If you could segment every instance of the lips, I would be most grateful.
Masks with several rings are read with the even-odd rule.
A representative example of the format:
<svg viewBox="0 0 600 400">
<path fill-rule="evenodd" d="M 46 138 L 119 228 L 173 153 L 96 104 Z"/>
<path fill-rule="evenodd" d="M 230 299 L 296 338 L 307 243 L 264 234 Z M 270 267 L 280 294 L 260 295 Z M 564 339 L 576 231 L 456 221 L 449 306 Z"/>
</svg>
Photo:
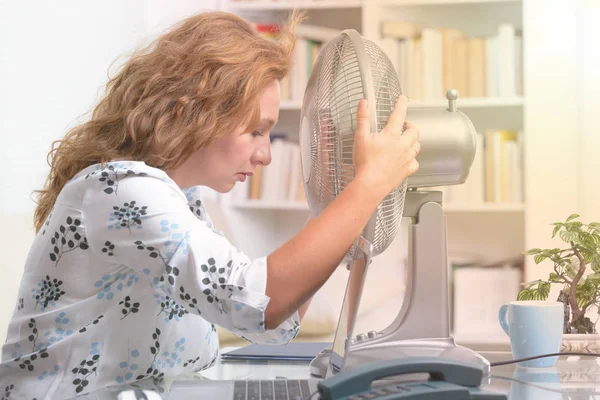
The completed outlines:
<svg viewBox="0 0 600 400">
<path fill-rule="evenodd" d="M 240 172 L 236 174 L 238 178 L 241 182 L 245 182 L 247 178 L 248 177 L 253 175 L 253 172 Z"/>
</svg>

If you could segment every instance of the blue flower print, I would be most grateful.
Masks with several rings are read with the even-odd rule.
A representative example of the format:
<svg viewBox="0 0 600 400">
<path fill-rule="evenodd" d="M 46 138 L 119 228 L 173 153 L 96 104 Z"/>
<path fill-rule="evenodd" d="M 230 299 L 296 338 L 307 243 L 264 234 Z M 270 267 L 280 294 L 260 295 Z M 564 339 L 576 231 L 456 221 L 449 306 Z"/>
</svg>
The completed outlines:
<svg viewBox="0 0 600 400">
<path fill-rule="evenodd" d="M 198 195 L 198 188 L 197 186 L 193 186 L 195 187 L 186 188 L 182 190 L 185 195 L 188 202 L 189 203 L 190 203 L 196 200 L 196 198 Z"/>
<path fill-rule="evenodd" d="M 69 324 L 70 320 L 65 312 L 61 312 L 55 319 L 55 322 L 57 326 L 55 329 L 49 331 L 44 334 L 44 338 L 45 342 L 38 342 L 38 346 L 42 348 L 46 348 L 51 346 L 52 344 L 56 343 L 73 334 L 73 330 L 66 327 Z"/>
<path fill-rule="evenodd" d="M 48 371 L 47 370 L 42 372 L 38 377 L 38 380 L 43 380 L 48 377 L 52 377 L 56 376 L 60 369 L 61 368 L 57 365 L 55 365 L 52 370 Z"/>
<path fill-rule="evenodd" d="M 136 349 L 129 351 L 127 360 L 120 362 L 119 367 L 122 371 L 121 371 L 120 375 L 116 376 L 115 381 L 119 384 L 129 381 L 133 380 L 133 377 L 136 371 L 138 370 L 139 366 L 136 362 L 136 358 L 140 356 L 140 352 Z"/>
<path fill-rule="evenodd" d="M 65 312 L 61 312 L 54 321 L 58 324 L 68 324 L 69 322 L 69 318 L 66 317 L 66 313 Z"/>
<path fill-rule="evenodd" d="M 180 251 L 183 255 L 187 255 L 189 252 L 187 245 L 187 235 L 181 232 L 179 228 L 179 225 L 175 223 L 171 223 L 167 220 L 161 220 L 160 223 L 162 232 L 168 233 L 168 237 L 163 243 L 164 248 L 163 253 L 164 258 L 167 263 L 170 261 L 173 256 L 175 251 Z"/>
<path fill-rule="evenodd" d="M 128 273 L 120 271 L 113 274 L 105 274 L 99 279 L 94 284 L 96 288 L 103 288 L 96 296 L 97 299 L 101 299 L 112 300 L 115 296 L 116 291 L 121 292 L 125 288 L 131 287 L 135 283 L 139 282 L 139 276 L 137 273 L 133 272 Z"/>
<path fill-rule="evenodd" d="M 18 357 L 22 357 L 23 355 L 23 353 L 21 351 L 21 347 L 20 343 L 15 343 L 12 350 L 10 358 L 13 359 L 17 358 Z M 8 354 L 8 349 L 3 350 L 6 351 Z"/>
<path fill-rule="evenodd" d="M 173 348 L 169 351 L 164 351 L 161 356 L 156 358 L 155 362 L 157 366 L 161 369 L 168 368 L 166 367 L 174 368 L 174 367 L 182 364 L 181 354 L 185 351 L 185 344 L 186 340 L 184 336 L 177 341 L 175 343 Z"/>
<path fill-rule="evenodd" d="M 145 267 L 142 271 L 142 272 L 147 278 L 151 287 L 154 288 L 156 288 L 160 281 L 160 278 L 158 277 L 151 277 L 150 274 L 150 269 L 146 268 Z M 167 288 L 164 289 L 168 289 L 168 286 Z"/>
<path fill-rule="evenodd" d="M 89 354 L 92 356 L 98 355 L 100 352 L 100 351 L 104 346 L 104 342 L 94 342 L 91 344 L 91 348 Z"/>
<path fill-rule="evenodd" d="M 217 330 L 215 325 L 213 324 L 211 324 L 211 329 L 207 330 L 205 337 L 206 342 L 210 345 L 213 337 L 214 335 L 216 338 L 217 332 Z"/>
</svg>

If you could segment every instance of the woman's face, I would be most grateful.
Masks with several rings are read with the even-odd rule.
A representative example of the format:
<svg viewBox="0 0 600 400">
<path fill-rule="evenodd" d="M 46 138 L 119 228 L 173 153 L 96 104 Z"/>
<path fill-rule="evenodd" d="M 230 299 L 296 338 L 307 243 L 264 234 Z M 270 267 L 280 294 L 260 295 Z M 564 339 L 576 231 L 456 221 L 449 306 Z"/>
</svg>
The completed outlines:
<svg viewBox="0 0 600 400">
<path fill-rule="evenodd" d="M 252 132 L 245 132 L 243 126 L 228 135 L 217 139 L 209 145 L 198 150 L 183 164 L 176 169 L 167 172 L 172 179 L 182 188 L 200 185 L 207 186 L 218 192 L 223 193 L 229 192 L 237 182 L 243 182 L 252 175 L 257 165 L 267 165 L 271 162 L 270 143 L 270 131 L 277 121 L 279 112 L 280 90 L 278 81 L 274 80 L 266 86 L 260 100 L 260 121 L 258 127 Z"/>
</svg>

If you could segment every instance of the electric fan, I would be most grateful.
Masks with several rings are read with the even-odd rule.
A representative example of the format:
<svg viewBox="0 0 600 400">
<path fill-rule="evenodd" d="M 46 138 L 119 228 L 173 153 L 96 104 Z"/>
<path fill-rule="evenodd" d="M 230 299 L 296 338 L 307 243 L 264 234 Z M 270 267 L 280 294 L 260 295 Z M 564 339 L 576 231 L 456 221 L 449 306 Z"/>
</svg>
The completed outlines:
<svg viewBox="0 0 600 400">
<path fill-rule="evenodd" d="M 456 108 L 457 92 L 448 90 L 448 108 L 430 109 L 408 109 L 406 118 L 419 128 L 421 148 L 418 158 L 420 169 L 387 196 L 378 206 L 358 239 L 343 258 L 350 271 L 342 308 L 332 347 L 326 349 L 311 362 L 311 373 L 321 378 L 370 361 L 413 356 L 432 356 L 480 364 L 485 376 L 489 376 L 489 362 L 474 351 L 456 345 L 450 334 L 449 322 L 448 275 L 446 240 L 446 222 L 442 207 L 442 192 L 415 189 L 464 183 L 474 158 L 476 133 L 470 120 Z M 362 37 L 357 31 L 348 28 L 324 45 L 314 66 L 305 91 L 301 115 L 300 140 L 302 170 L 309 209 L 315 218 L 326 208 L 353 178 L 353 147 L 358 101 L 365 97 L 369 102 L 371 133 L 382 129 L 402 93 L 396 72 L 389 59 L 375 43 Z M 354 322 L 359 304 L 365 277 L 372 257 L 381 253 L 390 245 L 397 233 L 403 216 L 410 217 L 407 282 L 402 308 L 392 324 L 383 330 L 360 333 L 353 337 Z"/>
</svg>

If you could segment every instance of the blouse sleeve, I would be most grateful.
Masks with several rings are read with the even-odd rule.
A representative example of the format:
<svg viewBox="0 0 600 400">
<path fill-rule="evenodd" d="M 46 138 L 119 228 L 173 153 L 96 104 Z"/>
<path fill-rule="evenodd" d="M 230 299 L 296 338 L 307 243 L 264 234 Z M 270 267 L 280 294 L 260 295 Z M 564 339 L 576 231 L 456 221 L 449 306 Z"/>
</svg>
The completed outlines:
<svg viewBox="0 0 600 400">
<path fill-rule="evenodd" d="M 184 195 L 167 176 L 161 177 L 128 169 L 115 168 L 109 165 L 105 170 L 99 170 L 87 177 L 84 199 L 83 219 L 88 243 L 93 252 L 107 262 L 126 265 L 148 279 L 149 285 L 155 290 L 175 300 L 189 312 L 199 315 L 209 322 L 216 324 L 249 341 L 284 345 L 297 335 L 299 327 L 298 312 L 275 329 L 266 331 L 264 325 L 265 310 L 270 299 L 265 295 L 266 283 L 266 257 L 251 259 L 237 249 L 221 234 L 215 230 L 200 199 L 195 197 L 188 192 Z"/>
</svg>

